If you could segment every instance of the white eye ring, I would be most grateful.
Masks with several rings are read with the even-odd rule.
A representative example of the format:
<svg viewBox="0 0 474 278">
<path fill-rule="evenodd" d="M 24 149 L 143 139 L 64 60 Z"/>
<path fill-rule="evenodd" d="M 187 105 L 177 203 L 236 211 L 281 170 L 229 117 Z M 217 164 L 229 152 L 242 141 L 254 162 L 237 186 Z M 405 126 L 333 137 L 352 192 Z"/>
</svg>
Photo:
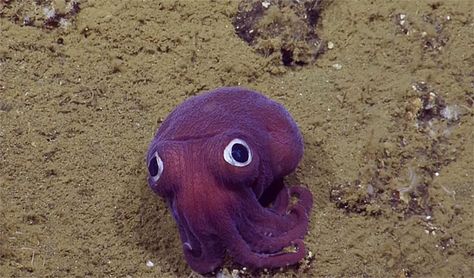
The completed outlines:
<svg viewBox="0 0 474 278">
<path fill-rule="evenodd" d="M 244 140 L 236 138 L 231 141 L 225 148 L 223 154 L 225 161 L 230 164 L 237 167 L 242 167 L 246 166 L 251 163 L 252 159 L 252 153 L 248 145 Z"/>
<path fill-rule="evenodd" d="M 163 171 L 163 166 L 164 168 L 163 162 L 157 152 L 155 152 L 150 160 L 148 164 L 148 168 L 149 174 L 153 181 L 153 182 L 157 182 L 159 179 Z"/>
</svg>

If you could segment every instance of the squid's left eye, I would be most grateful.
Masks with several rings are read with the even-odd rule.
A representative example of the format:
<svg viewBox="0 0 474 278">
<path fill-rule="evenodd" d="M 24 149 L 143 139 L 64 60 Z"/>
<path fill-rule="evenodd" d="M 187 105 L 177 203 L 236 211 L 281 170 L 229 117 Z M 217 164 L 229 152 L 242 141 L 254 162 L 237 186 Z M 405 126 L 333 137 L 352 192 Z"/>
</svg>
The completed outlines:
<svg viewBox="0 0 474 278">
<path fill-rule="evenodd" d="M 158 181 L 163 171 L 163 162 L 157 152 L 155 152 L 149 162 L 148 166 L 148 170 L 150 175 L 154 182 Z"/>
<path fill-rule="evenodd" d="M 224 158 L 226 162 L 234 166 L 241 167 L 247 166 L 252 160 L 252 154 L 248 145 L 244 140 L 236 138 L 229 143 L 224 150 Z"/>
</svg>

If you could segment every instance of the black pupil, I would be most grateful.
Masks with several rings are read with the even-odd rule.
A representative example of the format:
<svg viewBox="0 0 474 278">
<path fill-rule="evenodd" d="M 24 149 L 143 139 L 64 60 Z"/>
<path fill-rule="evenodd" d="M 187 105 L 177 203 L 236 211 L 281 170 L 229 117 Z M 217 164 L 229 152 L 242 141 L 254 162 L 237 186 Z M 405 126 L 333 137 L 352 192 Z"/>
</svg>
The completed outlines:
<svg viewBox="0 0 474 278">
<path fill-rule="evenodd" d="M 232 147 L 232 151 L 231 153 L 234 160 L 240 163 L 248 162 L 247 161 L 249 157 L 249 154 L 247 149 L 244 145 L 236 143 Z"/>
<path fill-rule="evenodd" d="M 150 162 L 148 166 L 148 169 L 151 176 L 156 176 L 158 173 L 158 165 L 156 157 L 153 157 Z"/>
</svg>

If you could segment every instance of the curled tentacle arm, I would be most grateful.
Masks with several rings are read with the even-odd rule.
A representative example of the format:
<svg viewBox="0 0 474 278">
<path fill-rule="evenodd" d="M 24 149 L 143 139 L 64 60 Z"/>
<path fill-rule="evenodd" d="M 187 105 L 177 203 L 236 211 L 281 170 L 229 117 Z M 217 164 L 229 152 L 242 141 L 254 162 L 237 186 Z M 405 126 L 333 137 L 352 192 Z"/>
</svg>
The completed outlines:
<svg viewBox="0 0 474 278">
<path fill-rule="evenodd" d="M 281 267 L 296 263 L 305 256 L 305 248 L 302 240 L 298 239 L 294 240 L 288 247 L 292 246 L 296 247 L 296 252 L 287 252 L 283 251 L 272 253 L 261 253 L 252 251 L 251 247 L 244 239 L 233 222 L 223 224 L 220 228 L 220 234 L 223 235 L 222 238 L 226 245 L 231 256 L 239 263 L 246 266 L 256 268 L 268 268 Z"/>
<path fill-rule="evenodd" d="M 307 223 L 309 211 L 312 205 L 312 195 L 306 188 L 300 187 L 292 187 L 289 189 L 282 189 L 278 195 L 274 203 L 275 207 L 269 208 L 262 207 L 259 202 L 257 202 L 254 195 L 248 192 L 242 198 L 243 207 L 240 209 L 247 212 L 246 216 L 250 222 L 255 223 L 257 227 L 261 227 L 262 231 L 270 232 L 275 236 L 286 233 L 303 223 Z M 288 207 L 290 195 L 295 195 L 300 199 L 297 203 Z M 306 225 L 302 235 L 306 232 L 307 225 Z M 287 204 L 287 208 L 283 206 Z M 305 213 L 300 213 L 302 211 Z"/>
<path fill-rule="evenodd" d="M 251 246 L 252 251 L 262 253 L 272 253 L 277 252 L 290 245 L 292 241 L 303 238 L 307 231 L 308 225 L 308 221 L 304 207 L 297 203 L 291 210 L 290 214 L 297 214 L 299 221 L 289 230 L 283 233 L 267 228 L 265 222 L 254 222 L 245 216 L 241 217 L 240 221 L 236 221 L 237 225 L 237 228 L 245 241 Z"/>
<path fill-rule="evenodd" d="M 184 254 L 189 265 L 196 271 L 200 273 L 207 273 L 212 271 L 222 264 L 223 259 L 225 254 L 225 249 L 215 236 L 207 236 L 199 235 L 200 254 L 196 255 L 194 251 L 192 246 L 185 244 L 183 246 Z"/>
<path fill-rule="evenodd" d="M 194 231 L 192 222 L 190 224 L 187 216 L 176 209 L 175 203 L 171 206 L 175 219 L 177 220 L 180 236 L 183 243 L 183 251 L 187 261 L 191 268 L 200 273 L 205 273 L 213 271 L 216 268 L 222 263 L 225 253 L 225 249 L 222 244 L 217 238 L 211 234 L 204 235 L 200 232 Z"/>
</svg>

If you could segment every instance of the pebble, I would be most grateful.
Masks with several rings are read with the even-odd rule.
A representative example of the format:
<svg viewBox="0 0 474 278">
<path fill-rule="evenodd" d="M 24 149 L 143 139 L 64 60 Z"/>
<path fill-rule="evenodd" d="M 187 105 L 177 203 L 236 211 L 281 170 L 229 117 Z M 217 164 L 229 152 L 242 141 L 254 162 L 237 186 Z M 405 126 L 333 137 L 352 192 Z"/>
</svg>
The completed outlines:
<svg viewBox="0 0 474 278">
<path fill-rule="evenodd" d="M 146 266 L 151 268 L 152 266 L 153 268 L 154 264 L 151 260 L 147 260 L 146 262 Z"/>
<path fill-rule="evenodd" d="M 328 42 L 327 45 L 328 49 L 333 49 L 334 47 L 334 43 L 332 42 Z"/>
<path fill-rule="evenodd" d="M 268 8 L 270 5 L 271 4 L 269 0 L 266 0 L 262 2 L 262 6 L 265 8 Z"/>
</svg>

